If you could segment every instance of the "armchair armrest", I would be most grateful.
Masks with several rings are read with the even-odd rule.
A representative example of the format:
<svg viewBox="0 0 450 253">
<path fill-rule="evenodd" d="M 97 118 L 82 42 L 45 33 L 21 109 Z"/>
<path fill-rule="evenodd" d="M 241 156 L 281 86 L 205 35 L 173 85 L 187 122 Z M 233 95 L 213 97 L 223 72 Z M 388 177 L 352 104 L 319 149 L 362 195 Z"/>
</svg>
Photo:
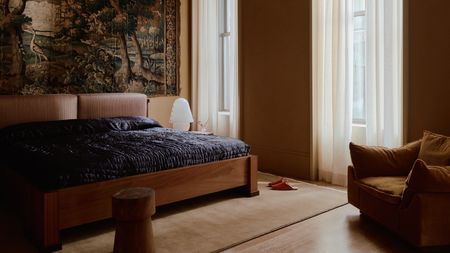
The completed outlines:
<svg viewBox="0 0 450 253">
<path fill-rule="evenodd" d="M 421 141 L 419 140 L 397 148 L 388 148 L 376 146 L 371 146 L 357 145 L 351 142 L 349 146 L 351 157 L 355 172 L 355 175 L 357 179 L 373 176 L 406 176 L 410 171 L 415 160 L 416 160 L 420 150 Z"/>
<path fill-rule="evenodd" d="M 408 203 L 402 203 L 403 207 L 398 210 L 398 220 L 400 232 L 407 240 L 420 247 L 428 246 L 449 245 L 450 221 L 448 213 L 450 209 L 450 193 L 413 193 Z"/>
<path fill-rule="evenodd" d="M 347 182 L 347 192 L 348 202 L 355 206 L 359 208 L 359 198 L 360 200 L 359 193 L 359 188 L 356 182 L 356 178 L 355 171 L 354 167 L 351 165 L 349 167 L 348 165 Z"/>
<path fill-rule="evenodd" d="M 427 166 L 425 162 L 419 159 L 414 163 L 413 168 L 409 174 L 406 182 L 406 186 L 409 191 L 418 192 L 425 193 L 423 192 L 446 193 L 450 193 L 450 166 Z"/>
</svg>

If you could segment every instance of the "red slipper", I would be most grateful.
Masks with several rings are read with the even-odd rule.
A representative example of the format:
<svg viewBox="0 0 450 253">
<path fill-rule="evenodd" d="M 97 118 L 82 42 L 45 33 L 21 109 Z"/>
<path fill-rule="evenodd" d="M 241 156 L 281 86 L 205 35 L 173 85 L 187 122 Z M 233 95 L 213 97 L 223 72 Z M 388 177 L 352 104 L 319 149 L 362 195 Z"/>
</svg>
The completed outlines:
<svg viewBox="0 0 450 253">
<path fill-rule="evenodd" d="M 269 182 L 267 186 L 270 187 L 272 186 L 286 181 L 286 179 L 282 177 L 282 178 L 279 179 L 275 181 L 271 182 Z"/>
<path fill-rule="evenodd" d="M 279 183 L 278 184 L 272 185 L 272 190 L 296 190 L 299 188 L 290 185 L 285 181 Z"/>
</svg>

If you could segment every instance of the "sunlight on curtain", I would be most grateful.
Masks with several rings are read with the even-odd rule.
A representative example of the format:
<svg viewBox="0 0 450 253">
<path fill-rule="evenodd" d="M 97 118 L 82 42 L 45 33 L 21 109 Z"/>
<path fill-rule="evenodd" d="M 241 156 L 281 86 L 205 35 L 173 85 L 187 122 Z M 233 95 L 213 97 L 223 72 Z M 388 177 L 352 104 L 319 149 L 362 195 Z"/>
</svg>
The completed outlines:
<svg viewBox="0 0 450 253">
<path fill-rule="evenodd" d="M 219 15 L 220 8 L 219 0 L 192 0 L 192 7 L 192 105 L 195 121 L 208 122 L 207 130 L 216 133 L 225 133 L 232 137 L 239 137 L 239 100 L 238 77 L 238 27 L 237 22 L 238 18 L 237 5 L 237 0 L 230 0 L 230 40 L 231 42 L 224 55 L 220 56 L 223 53 L 220 46 Z M 227 115 L 228 120 L 220 121 L 218 115 L 220 111 L 221 103 L 223 92 L 220 92 L 221 78 L 221 57 L 226 57 L 231 66 L 227 66 L 226 78 L 227 82 L 228 93 L 229 108 L 226 113 L 220 115 Z"/>
<path fill-rule="evenodd" d="M 391 147 L 397 147 L 402 144 L 403 130 L 402 120 L 403 116 L 402 112 L 403 108 L 402 69 L 403 50 L 402 11 L 402 0 L 367 0 L 367 90 L 366 99 L 367 103 L 366 122 L 366 145 L 377 145 Z"/>
<path fill-rule="evenodd" d="M 314 156 L 313 165 L 318 171 L 318 179 L 338 185 L 346 185 L 346 175 L 347 167 L 350 163 L 348 144 L 351 138 L 353 90 L 353 33 L 352 20 L 353 16 L 351 0 L 318 0 L 313 2 L 313 123 L 313 132 Z"/>
<path fill-rule="evenodd" d="M 217 133 L 217 125 L 218 111 L 219 107 L 218 102 L 219 70 L 219 54 L 218 50 L 219 46 L 218 27 L 218 1 L 214 0 L 193 0 L 192 3 L 192 91 L 192 107 L 195 121 L 208 122 L 208 131 Z"/>
<path fill-rule="evenodd" d="M 229 137 L 240 138 L 240 131 L 239 127 L 240 123 L 239 119 L 240 117 L 240 108 L 239 104 L 240 98 L 239 90 L 238 63 L 238 0 L 231 0 L 231 16 L 232 16 L 230 24 L 231 28 L 231 34 L 230 61 L 232 62 L 230 70 L 230 82 L 229 86 L 230 92 L 230 108 L 229 131 Z"/>
<path fill-rule="evenodd" d="M 377 0 L 355 1 L 359 3 L 363 2 L 365 7 L 364 14 L 359 10 L 360 6 L 355 4 L 356 12 L 353 7 L 354 0 L 318 0 L 313 2 L 313 103 L 313 151 L 312 172 L 318 174 L 318 179 L 336 184 L 345 185 L 347 166 L 351 164 L 350 160 L 348 144 L 351 140 L 353 123 L 358 123 L 358 127 L 365 129 L 365 143 L 360 144 L 394 147 L 402 144 L 402 111 L 403 97 L 402 82 L 402 35 L 402 13 L 403 9 L 401 0 Z M 358 25 L 356 30 L 365 31 L 365 48 L 358 44 L 358 50 L 354 51 L 355 47 L 354 43 L 361 42 L 361 38 L 353 41 L 354 34 L 353 25 Z M 353 53 L 363 52 L 363 61 L 358 63 L 362 68 L 354 68 Z M 358 84 L 358 92 L 354 92 L 353 87 L 354 74 Z M 356 99 L 358 108 L 353 108 L 353 96 L 361 96 Z M 360 15 L 366 15 L 368 22 L 361 22 Z M 358 113 L 353 117 L 352 112 Z"/>
</svg>

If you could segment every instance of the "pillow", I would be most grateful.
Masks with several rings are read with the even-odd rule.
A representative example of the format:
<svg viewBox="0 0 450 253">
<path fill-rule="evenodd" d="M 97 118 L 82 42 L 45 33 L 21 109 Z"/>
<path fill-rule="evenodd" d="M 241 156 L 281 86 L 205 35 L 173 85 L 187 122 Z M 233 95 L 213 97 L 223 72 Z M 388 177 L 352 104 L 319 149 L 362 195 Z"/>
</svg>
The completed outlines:
<svg viewBox="0 0 450 253">
<path fill-rule="evenodd" d="M 418 159 L 414 164 L 413 168 L 409 174 L 406 182 L 407 188 L 416 192 L 450 192 L 450 166 L 429 166 L 422 160 Z"/>
<path fill-rule="evenodd" d="M 418 158 L 430 165 L 450 165 L 450 137 L 438 134 L 433 133 L 428 131 L 424 131 L 422 142 Z"/>
<path fill-rule="evenodd" d="M 417 158 L 420 149 L 421 141 L 419 140 L 397 148 L 390 148 L 359 145 L 350 142 L 350 152 L 353 165 L 355 168 L 356 176 L 359 178 L 371 176 L 405 176 L 409 173 L 414 162 Z"/>
<path fill-rule="evenodd" d="M 34 122 L 19 124 L 0 129 L 0 143 L 6 143 L 31 139 L 36 139 L 74 134 L 89 134 L 113 131 L 124 131 L 139 130 L 162 126 L 155 120 L 149 118 L 137 116 L 138 117 L 115 117 L 109 118 L 87 119 L 60 120 L 58 121 Z"/>
</svg>

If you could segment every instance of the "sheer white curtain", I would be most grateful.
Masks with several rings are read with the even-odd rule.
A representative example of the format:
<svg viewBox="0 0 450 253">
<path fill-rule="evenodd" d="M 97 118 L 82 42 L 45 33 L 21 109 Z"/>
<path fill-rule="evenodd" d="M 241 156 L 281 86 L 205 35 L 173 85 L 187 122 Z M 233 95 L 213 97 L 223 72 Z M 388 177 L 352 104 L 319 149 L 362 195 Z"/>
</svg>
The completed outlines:
<svg viewBox="0 0 450 253">
<path fill-rule="evenodd" d="M 350 163 L 348 144 L 350 142 L 352 126 L 353 64 L 353 49 L 352 0 L 314 0 L 313 5 L 313 130 L 313 165 L 318 171 L 318 179 L 340 185 L 346 185 L 346 175 L 347 167 Z"/>
<path fill-rule="evenodd" d="M 208 131 L 217 132 L 218 122 L 217 123 L 218 116 L 219 102 L 218 98 L 219 90 L 219 47 L 218 0 L 193 0 L 192 3 L 192 91 L 192 108 L 194 116 L 194 120 L 204 122 L 208 122 Z"/>
<path fill-rule="evenodd" d="M 366 119 L 366 144 L 393 147 L 400 146 L 402 143 L 403 128 L 402 119 L 403 102 L 402 97 L 403 92 L 402 87 L 402 40 L 403 33 L 402 30 L 402 0 L 367 0 L 367 83 L 366 104 L 367 108 Z"/>
<path fill-rule="evenodd" d="M 222 52 L 220 47 L 219 16 L 219 0 L 192 0 L 192 102 L 193 112 L 195 120 L 203 122 L 208 122 L 208 131 L 216 133 L 227 133 L 232 137 L 239 137 L 239 99 L 238 76 L 238 27 L 237 22 L 238 18 L 237 5 L 237 0 L 230 0 L 230 6 L 231 12 L 229 13 L 230 29 L 230 46 L 228 51 L 228 55 L 222 55 L 228 58 L 231 66 L 227 67 L 228 83 L 223 85 L 228 85 L 229 93 L 229 113 L 222 114 L 222 120 L 218 115 L 220 107 L 220 97 L 222 94 L 220 91 L 220 55 Z M 227 115 L 228 120 L 223 120 L 224 115 Z"/>
<path fill-rule="evenodd" d="M 238 0 L 231 0 L 230 5 L 231 13 L 230 26 L 231 30 L 231 34 L 230 41 L 231 39 L 230 53 L 229 58 L 231 63 L 230 72 L 230 86 L 229 84 L 230 92 L 230 104 L 229 129 L 229 137 L 240 138 L 240 120 L 239 122 L 240 114 L 240 100 L 238 76 L 238 11 Z"/>
<path fill-rule="evenodd" d="M 346 169 L 350 162 L 348 144 L 351 139 L 352 124 L 353 78 L 354 67 L 353 62 L 354 45 L 353 38 L 353 17 L 357 12 L 353 12 L 353 0 L 318 0 L 313 2 L 313 164 L 313 172 L 318 171 L 318 179 L 341 185 L 346 185 Z M 364 144 L 394 147 L 402 144 L 403 127 L 402 120 L 402 56 L 402 0 L 365 0 L 367 24 L 364 28 L 366 32 L 365 56 L 365 113 L 365 130 L 366 140 Z"/>
</svg>

